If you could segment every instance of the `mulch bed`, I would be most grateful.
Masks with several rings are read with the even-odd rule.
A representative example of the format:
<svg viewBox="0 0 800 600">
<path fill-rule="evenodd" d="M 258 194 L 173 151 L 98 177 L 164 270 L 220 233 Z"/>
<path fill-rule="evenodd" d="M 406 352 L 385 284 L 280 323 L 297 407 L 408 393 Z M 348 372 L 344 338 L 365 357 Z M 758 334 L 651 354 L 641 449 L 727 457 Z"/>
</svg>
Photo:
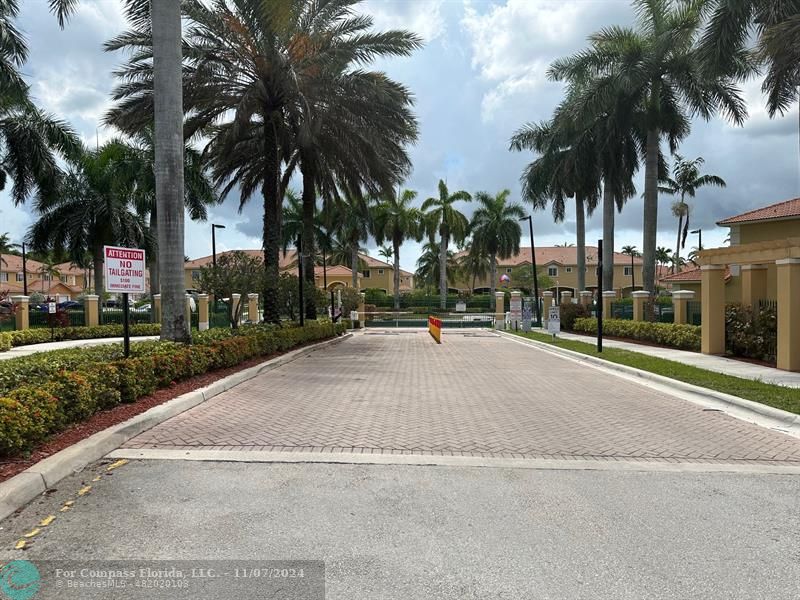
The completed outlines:
<svg viewBox="0 0 800 600">
<path fill-rule="evenodd" d="M 47 441 L 36 448 L 27 456 L 0 459 L 0 482 L 12 477 L 51 455 L 72 445 L 100 431 L 117 424 L 186 393 L 206 386 L 229 375 L 259 364 L 278 356 L 282 353 L 276 353 L 268 356 L 257 357 L 235 366 L 206 373 L 177 383 L 169 387 L 158 390 L 151 395 L 142 398 L 131 404 L 122 404 L 111 409 L 96 413 L 85 422 L 74 424 L 65 430 L 53 436 Z M 292 348 L 294 350 L 318 342 L 316 341 Z"/>
</svg>

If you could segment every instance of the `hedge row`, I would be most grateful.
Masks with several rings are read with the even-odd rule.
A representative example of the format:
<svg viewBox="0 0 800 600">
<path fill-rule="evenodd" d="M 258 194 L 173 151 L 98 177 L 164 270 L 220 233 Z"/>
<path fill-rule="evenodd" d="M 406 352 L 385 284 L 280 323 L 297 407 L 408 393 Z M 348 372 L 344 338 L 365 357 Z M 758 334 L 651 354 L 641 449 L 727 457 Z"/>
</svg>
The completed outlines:
<svg viewBox="0 0 800 600">
<path fill-rule="evenodd" d="M 86 326 L 55 328 L 38 328 L 0 333 L 0 351 L 7 351 L 12 347 L 57 341 L 117 337 L 121 337 L 123 333 L 123 325 L 113 325 Z M 137 324 L 130 326 L 131 336 L 151 336 L 160 334 L 160 324 Z"/>
<path fill-rule="evenodd" d="M 212 370 L 234 366 L 255 357 L 286 351 L 301 344 L 341 335 L 345 330 L 344 324 L 311 323 L 303 327 L 280 328 L 256 325 L 234 331 L 222 329 L 196 336 L 197 343 L 187 346 L 170 343 L 154 342 L 129 359 L 117 358 L 112 355 L 93 354 L 95 360 L 83 363 L 71 354 L 54 358 L 45 355 L 59 353 L 42 353 L 39 363 L 40 374 L 37 378 L 25 377 L 25 383 L 6 390 L 0 398 L 0 456 L 6 456 L 29 450 L 49 435 L 86 419 L 97 411 L 110 408 L 122 403 L 130 403 L 159 389 Z M 54 371 L 51 363 L 72 365 Z M 102 349 L 113 354 L 114 345 Z M 79 353 L 89 354 L 86 348 Z"/>
<path fill-rule="evenodd" d="M 642 341 L 687 350 L 699 351 L 701 346 L 701 326 L 624 320 L 618 319 L 603 319 L 603 331 L 605 335 Z M 573 327 L 574 331 L 589 333 L 597 333 L 597 320 L 593 318 L 580 318 L 575 320 Z"/>
</svg>

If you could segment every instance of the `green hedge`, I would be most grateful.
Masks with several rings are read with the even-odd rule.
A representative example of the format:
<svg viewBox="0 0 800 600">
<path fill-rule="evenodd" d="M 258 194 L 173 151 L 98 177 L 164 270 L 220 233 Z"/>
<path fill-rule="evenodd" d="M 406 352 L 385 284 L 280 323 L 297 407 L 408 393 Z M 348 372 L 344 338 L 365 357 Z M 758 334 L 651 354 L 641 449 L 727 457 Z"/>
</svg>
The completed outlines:
<svg viewBox="0 0 800 600">
<path fill-rule="evenodd" d="M 615 319 L 603 319 L 603 331 L 604 335 L 654 343 L 679 349 L 699 351 L 701 346 L 701 326 L 687 325 Z M 575 320 L 573 327 L 574 331 L 589 333 L 597 333 L 597 320 L 593 318 L 580 318 Z"/>
<path fill-rule="evenodd" d="M 132 402 L 155 391 L 199 374 L 236 365 L 253 358 L 285 351 L 304 343 L 330 338 L 345 333 L 344 323 L 310 322 L 304 327 L 245 326 L 236 330 L 211 330 L 196 335 L 194 344 L 189 346 L 165 342 L 144 342 L 134 346 L 135 350 L 130 359 L 123 358 L 120 344 L 90 348 L 45 352 L 0 363 L 0 456 L 8 456 L 29 450 L 49 435 L 86 419 L 97 411 L 113 407 L 123 402 Z"/>
<path fill-rule="evenodd" d="M 87 326 L 55 328 L 38 328 L 16 331 L 0 334 L 0 351 L 8 350 L 12 346 L 21 346 L 55 341 L 89 339 L 113 337 L 121 337 L 123 333 L 123 325 L 101 325 L 97 326 Z M 129 326 L 132 337 L 160 335 L 160 324 L 137 324 Z"/>
</svg>

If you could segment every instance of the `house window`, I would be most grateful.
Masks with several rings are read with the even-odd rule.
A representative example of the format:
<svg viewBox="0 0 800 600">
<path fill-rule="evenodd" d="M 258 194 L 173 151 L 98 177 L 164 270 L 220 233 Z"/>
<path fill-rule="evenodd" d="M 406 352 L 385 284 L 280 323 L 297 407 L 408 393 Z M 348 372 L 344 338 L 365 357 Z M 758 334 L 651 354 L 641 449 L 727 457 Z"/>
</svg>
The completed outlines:
<svg viewBox="0 0 800 600">
<path fill-rule="evenodd" d="M 45 281 L 50 281 L 51 279 L 51 277 L 49 273 L 43 273 L 42 276 L 42 280 Z"/>
<path fill-rule="evenodd" d="M 630 276 L 632 272 L 632 268 L 628 266 L 625 266 L 624 269 L 624 276 Z"/>
<path fill-rule="evenodd" d="M 572 267 L 566 267 L 565 269 L 566 273 L 571 273 L 572 271 Z"/>
<path fill-rule="evenodd" d="M 9 277 L 8 273 L 2 272 L 4 273 L 0 273 L 0 281 L 3 282 L 8 282 L 9 278 Z"/>
<path fill-rule="evenodd" d="M 511 268 L 507 268 L 506 271 L 506 273 L 511 274 L 513 271 L 513 269 Z"/>
<path fill-rule="evenodd" d="M 362 276 L 365 278 L 370 278 L 370 270 L 366 270 L 362 271 Z"/>
<path fill-rule="evenodd" d="M 558 268 L 554 266 L 550 266 L 549 268 L 548 266 L 548 276 L 550 277 L 554 277 L 558 276 Z"/>
<path fill-rule="evenodd" d="M 191 275 L 192 279 L 192 281 L 199 281 L 200 277 L 200 271 L 196 270 L 193 270 Z"/>
<path fill-rule="evenodd" d="M 24 281 L 24 275 L 22 272 L 18 272 L 17 274 L 16 272 L 16 280 L 17 282 L 21 282 Z"/>
<path fill-rule="evenodd" d="M 384 273 L 384 269 L 378 269 L 378 273 L 379 275 L 383 275 Z"/>
</svg>

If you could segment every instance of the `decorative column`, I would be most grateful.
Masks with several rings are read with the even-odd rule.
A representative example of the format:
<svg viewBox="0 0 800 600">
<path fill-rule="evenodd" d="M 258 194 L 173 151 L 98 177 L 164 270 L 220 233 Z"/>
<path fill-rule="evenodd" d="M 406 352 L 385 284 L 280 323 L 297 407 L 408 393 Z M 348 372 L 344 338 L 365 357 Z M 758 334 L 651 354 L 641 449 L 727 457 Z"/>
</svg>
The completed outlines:
<svg viewBox="0 0 800 600">
<path fill-rule="evenodd" d="M 792 371 L 800 371 L 800 313 L 798 309 L 800 302 L 800 258 L 787 258 L 776 261 L 777 269 L 777 313 L 777 368 Z"/>
<path fill-rule="evenodd" d="M 198 327 L 200 331 L 203 331 L 209 329 L 209 296 L 206 294 L 198 294 Z"/>
<path fill-rule="evenodd" d="M 572 300 L 572 292 L 570 291 L 562 291 L 561 294 L 561 304 L 571 304 Z"/>
<path fill-rule="evenodd" d="M 650 292 L 641 290 L 632 292 L 633 302 L 633 321 L 645 321 L 645 305 L 650 298 Z"/>
<path fill-rule="evenodd" d="M 231 314 L 236 315 L 238 311 L 239 304 L 241 299 L 241 294 L 233 293 L 230 299 L 232 310 Z M 240 322 L 240 318 L 237 318 L 237 323 Z"/>
<path fill-rule="evenodd" d="M 767 288 L 767 273 L 768 267 L 764 264 L 748 264 L 746 265 L 741 265 L 741 299 L 742 305 L 746 306 L 757 307 L 758 301 L 762 299 L 766 298 Z"/>
<path fill-rule="evenodd" d="M 688 302 L 693 300 L 695 296 L 695 292 L 690 290 L 679 290 L 672 292 L 672 296 L 674 315 L 674 324 L 688 324 Z"/>
<path fill-rule="evenodd" d="M 510 315 L 510 328 L 513 330 L 517 330 L 521 329 L 521 312 L 519 316 L 519 320 L 516 320 L 512 312 Z M 510 302 L 513 302 L 517 299 L 519 299 L 519 305 L 521 308 L 522 302 L 522 291 L 515 290 L 510 292 L 511 298 Z M 509 311 L 511 308 L 509 305 Z"/>
<path fill-rule="evenodd" d="M 191 317 L 192 313 L 191 306 L 191 295 L 187 293 L 185 295 L 185 321 L 189 326 L 190 332 L 191 330 L 192 321 Z"/>
<path fill-rule="evenodd" d="M 248 320 L 256 324 L 259 320 L 258 309 L 258 305 L 259 293 L 248 293 Z"/>
<path fill-rule="evenodd" d="M 551 291 L 545 291 L 542 293 L 543 299 L 542 315 L 543 323 L 543 327 L 547 329 L 549 322 L 549 310 L 551 306 L 553 306 L 554 297 L 554 293 Z"/>
<path fill-rule="evenodd" d="M 10 298 L 15 307 L 15 328 L 18 330 L 24 330 L 29 328 L 29 296 L 21 295 L 17 295 Z"/>
<path fill-rule="evenodd" d="M 603 313 L 603 319 L 609 319 L 613 318 L 612 304 L 617 297 L 616 291 L 605 291 L 602 293 Z"/>
<path fill-rule="evenodd" d="M 579 291 L 580 304 L 584 306 L 589 306 L 592 302 L 593 292 L 589 291 Z"/>
<path fill-rule="evenodd" d="M 160 324 L 161 322 L 161 294 L 153 294 L 153 304 L 152 308 L 154 316 L 154 322 Z"/>
<path fill-rule="evenodd" d="M 725 265 L 701 265 L 701 322 L 702 330 L 701 351 L 705 354 L 725 354 Z"/>
<path fill-rule="evenodd" d="M 495 292 L 495 328 L 500 329 L 504 329 L 505 323 L 505 292 Z"/>
<path fill-rule="evenodd" d="M 84 295 L 85 326 L 95 326 L 99 325 L 99 295 Z"/>
</svg>

